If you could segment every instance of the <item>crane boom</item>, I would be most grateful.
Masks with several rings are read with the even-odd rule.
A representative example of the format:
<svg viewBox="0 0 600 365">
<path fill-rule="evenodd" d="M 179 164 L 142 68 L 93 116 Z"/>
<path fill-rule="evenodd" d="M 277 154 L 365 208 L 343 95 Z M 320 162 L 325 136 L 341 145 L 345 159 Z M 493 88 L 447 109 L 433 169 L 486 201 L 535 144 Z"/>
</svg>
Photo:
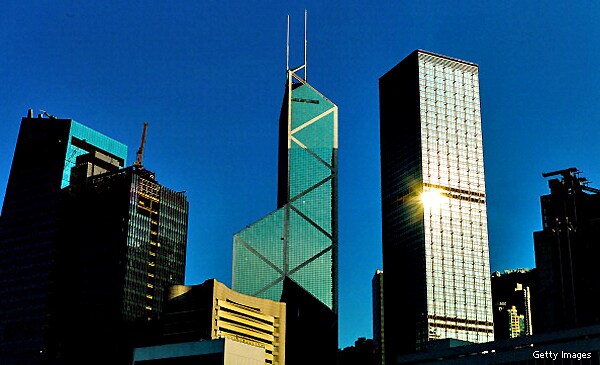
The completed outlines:
<svg viewBox="0 0 600 365">
<path fill-rule="evenodd" d="M 136 161 L 134 162 L 134 166 L 141 168 L 142 166 L 142 162 L 144 149 L 146 140 L 146 136 L 148 124 L 148 122 L 144 122 L 144 125 L 141 139 L 141 143 L 139 148 L 137 152 Z"/>
</svg>

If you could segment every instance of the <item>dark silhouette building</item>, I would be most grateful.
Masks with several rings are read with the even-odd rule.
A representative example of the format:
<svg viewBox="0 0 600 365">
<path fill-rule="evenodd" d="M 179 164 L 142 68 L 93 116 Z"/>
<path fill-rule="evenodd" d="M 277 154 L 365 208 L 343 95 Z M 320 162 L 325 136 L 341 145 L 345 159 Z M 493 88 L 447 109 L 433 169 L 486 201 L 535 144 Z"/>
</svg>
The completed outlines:
<svg viewBox="0 0 600 365">
<path fill-rule="evenodd" d="M 385 351 L 387 364 L 394 364 L 398 354 L 427 349 L 428 342 L 446 338 L 478 343 L 494 340 L 493 327 L 483 149 L 479 92 L 478 65 L 471 63 L 417 49 L 379 79 L 380 107 L 383 268 L 385 274 L 384 289 L 385 313 Z"/>
<path fill-rule="evenodd" d="M 428 364 L 451 365 L 545 365 L 552 364 L 569 365 L 573 364 L 584 365 L 595 365 L 600 363 L 600 325 L 543 334 L 535 334 L 529 336 L 497 340 L 485 343 L 472 344 L 466 343 L 445 343 L 425 351 L 399 356 L 396 365 L 419 365 Z"/>
<path fill-rule="evenodd" d="M 575 168 L 566 169 L 542 174 L 551 178 L 548 182 L 551 193 L 541 197 L 541 205 L 543 230 L 534 233 L 535 259 L 539 277 L 539 300 L 535 301 L 534 331 L 540 333 L 576 327 L 600 324 L 600 311 L 597 300 L 600 295 L 600 282 L 597 278 L 597 258 L 600 254 L 600 190 L 588 186 L 586 178 L 580 177 L 580 171 Z"/>
<path fill-rule="evenodd" d="M 126 146 L 70 119 L 30 115 L 22 120 L 0 221 L 0 363 L 13 365 L 101 363 L 126 364 L 131 363 L 131 353 L 138 331 L 161 312 L 165 288 L 184 281 L 188 202 L 183 193 L 177 193 L 157 183 L 153 173 L 138 165 L 124 169 L 127 153 Z"/>
<path fill-rule="evenodd" d="M 376 271 L 372 279 L 372 300 L 373 322 L 373 343 L 375 355 L 375 365 L 385 365 L 385 352 L 384 319 L 384 295 L 383 288 L 384 276 L 382 270 L 376 270 Z"/>
<path fill-rule="evenodd" d="M 158 183 L 154 173 L 141 167 L 132 166 L 120 170 L 88 178 L 78 192 L 69 197 L 67 211 L 78 213 L 67 219 L 76 229 L 65 231 L 65 242 L 69 242 L 72 248 L 66 251 L 69 257 L 63 266 L 79 274 L 68 281 L 73 288 L 66 294 L 71 296 L 66 332 L 65 356 L 73 363 L 91 349 L 99 349 L 96 360 L 103 359 L 113 364 L 130 364 L 132 347 L 144 338 L 151 325 L 161 314 L 170 286 L 184 283 L 187 236 L 188 206 L 187 197 L 181 192 L 176 192 Z"/>
<path fill-rule="evenodd" d="M 375 365 L 376 363 L 374 344 L 373 340 L 361 337 L 355 341 L 354 346 L 350 346 L 340 350 L 338 356 L 338 365 Z"/>
<path fill-rule="evenodd" d="M 53 361 L 60 351 L 58 327 L 62 320 L 59 316 L 62 304 L 74 298 L 64 297 L 64 282 L 60 282 L 63 243 L 59 239 L 62 227 L 75 228 L 62 220 L 63 213 L 64 189 L 70 185 L 70 174 L 78 156 L 85 154 L 95 154 L 98 158 L 89 159 L 90 174 L 105 172 L 124 166 L 128 147 L 70 119 L 61 119 L 51 116 L 47 118 L 40 114 L 36 119 L 30 109 L 28 117 L 22 118 L 0 218 L 0 364 L 44 364 Z"/>
<path fill-rule="evenodd" d="M 497 272 L 493 273 L 491 278 L 494 322 L 494 328 L 495 340 L 524 336 L 533 334 L 532 319 L 532 292 L 536 286 L 535 269 L 531 270 L 527 269 L 517 269 L 515 270 L 505 270 L 504 273 Z"/>
</svg>

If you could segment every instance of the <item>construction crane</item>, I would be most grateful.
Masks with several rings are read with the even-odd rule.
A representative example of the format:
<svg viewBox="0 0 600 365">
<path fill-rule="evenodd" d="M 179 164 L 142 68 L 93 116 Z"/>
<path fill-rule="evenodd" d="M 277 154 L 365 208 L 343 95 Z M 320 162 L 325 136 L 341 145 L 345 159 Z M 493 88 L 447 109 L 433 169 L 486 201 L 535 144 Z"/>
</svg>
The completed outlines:
<svg viewBox="0 0 600 365">
<path fill-rule="evenodd" d="M 134 166 L 138 168 L 142 168 L 142 162 L 144 149 L 146 140 L 146 136 L 148 124 L 148 122 L 144 122 L 144 125 L 141 139 L 141 143 L 139 148 L 137 152 L 136 161 L 134 162 Z"/>
</svg>

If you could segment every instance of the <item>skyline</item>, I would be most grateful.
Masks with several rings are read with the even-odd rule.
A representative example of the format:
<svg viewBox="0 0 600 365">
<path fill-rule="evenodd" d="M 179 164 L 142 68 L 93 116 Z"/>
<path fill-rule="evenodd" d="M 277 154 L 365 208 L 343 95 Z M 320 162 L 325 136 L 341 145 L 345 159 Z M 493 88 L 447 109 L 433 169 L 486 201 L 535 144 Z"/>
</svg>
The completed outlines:
<svg viewBox="0 0 600 365">
<path fill-rule="evenodd" d="M 379 109 L 378 78 L 417 48 L 479 64 L 480 70 L 481 106 L 492 271 L 533 266 L 533 232 L 541 228 L 539 197 L 549 191 L 542 172 L 577 166 L 596 188 L 600 183 L 600 171 L 591 156 L 598 154 L 597 100 L 600 95 L 599 76 L 592 61 L 600 54 L 599 4 L 574 5 L 555 2 L 545 4 L 543 11 L 534 5 L 511 2 L 503 4 L 462 3 L 390 4 L 363 8 L 359 3 L 307 2 L 291 7 L 281 4 L 268 7 L 250 2 L 183 4 L 76 4 L 9 3 L 0 18 L 0 40 L 5 46 L 0 58 L 0 177 L 0 197 L 3 201 L 20 119 L 31 107 L 36 115 L 42 109 L 60 118 L 71 118 L 129 146 L 128 166 L 134 162 L 144 121 L 149 123 L 143 164 L 156 173 L 159 183 L 187 193 L 190 209 L 186 284 L 196 284 L 213 277 L 230 287 L 233 235 L 273 210 L 276 200 L 278 119 L 285 80 L 285 16 L 291 15 L 291 67 L 301 64 L 304 9 L 308 10 L 308 81 L 339 106 L 339 112 L 340 348 L 353 344 L 357 337 L 371 337 L 371 277 L 381 266 L 381 202 L 379 172 Z"/>
</svg>

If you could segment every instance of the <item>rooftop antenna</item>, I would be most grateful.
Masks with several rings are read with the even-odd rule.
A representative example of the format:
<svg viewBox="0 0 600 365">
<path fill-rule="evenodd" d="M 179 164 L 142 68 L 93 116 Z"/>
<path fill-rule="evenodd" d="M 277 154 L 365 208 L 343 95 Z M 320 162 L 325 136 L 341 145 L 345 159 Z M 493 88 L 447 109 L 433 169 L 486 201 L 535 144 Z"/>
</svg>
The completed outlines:
<svg viewBox="0 0 600 365">
<path fill-rule="evenodd" d="M 307 80 L 307 11 L 305 8 L 304 19 L 304 78 L 306 82 Z"/>
<path fill-rule="evenodd" d="M 44 110 L 40 110 L 43 114 L 44 115 L 51 119 L 59 119 L 55 116 L 50 114 L 46 111 Z"/>
<path fill-rule="evenodd" d="M 307 76 L 307 11 L 305 8 L 304 19 L 304 64 L 293 70 L 298 72 L 300 69 L 304 69 L 304 79 L 306 82 Z M 289 72 L 290 68 L 289 62 L 290 58 L 290 17 L 288 14 L 287 19 L 287 25 L 286 48 L 286 68 Z"/>
<path fill-rule="evenodd" d="M 142 168 L 142 161 L 144 149 L 145 145 L 148 122 L 144 122 L 144 125 L 141 139 L 141 143 L 139 148 L 137 152 L 136 161 L 134 162 L 134 166 L 138 168 Z"/>
<path fill-rule="evenodd" d="M 286 43 L 286 71 L 290 70 L 289 69 L 289 40 L 290 22 L 290 17 L 288 14 L 287 19 L 287 24 Z"/>
</svg>

